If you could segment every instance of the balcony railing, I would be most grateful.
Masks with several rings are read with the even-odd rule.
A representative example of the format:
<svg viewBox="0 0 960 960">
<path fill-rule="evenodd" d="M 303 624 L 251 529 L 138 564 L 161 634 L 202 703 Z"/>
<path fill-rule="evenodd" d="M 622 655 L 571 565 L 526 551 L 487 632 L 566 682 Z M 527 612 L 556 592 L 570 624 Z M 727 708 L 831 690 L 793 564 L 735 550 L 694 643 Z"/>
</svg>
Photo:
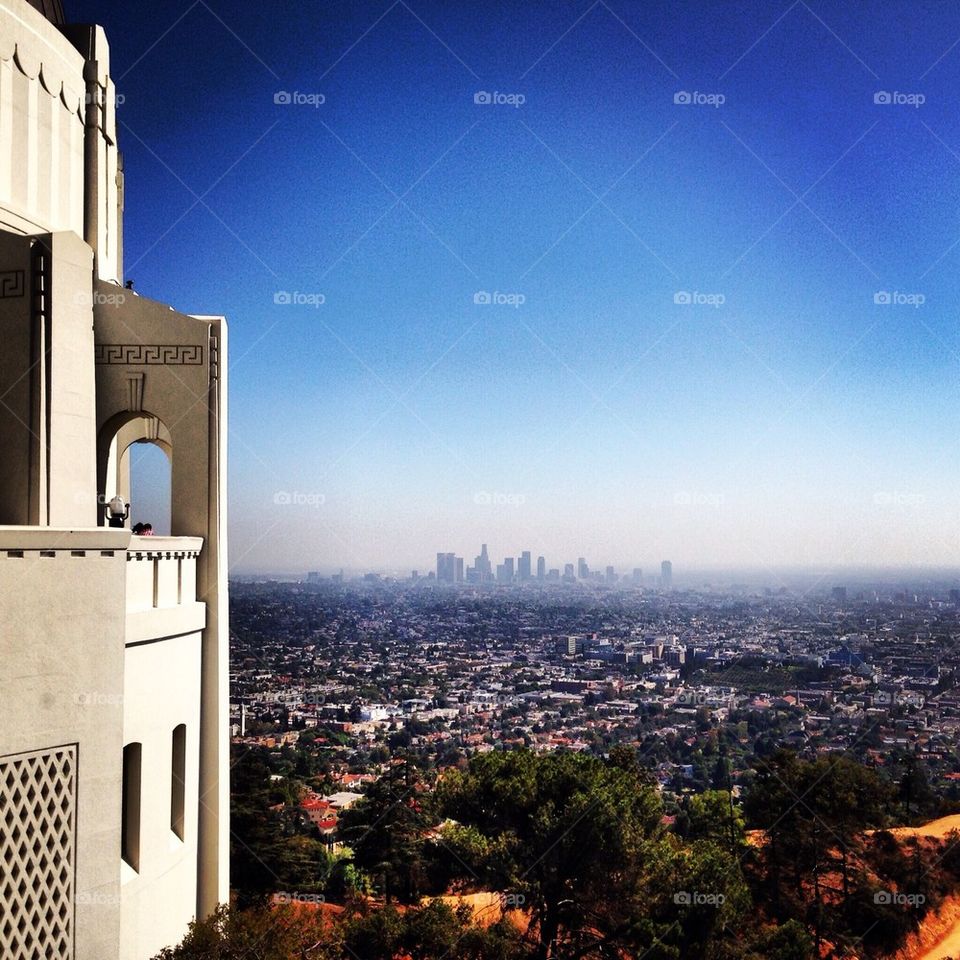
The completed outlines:
<svg viewBox="0 0 960 960">
<path fill-rule="evenodd" d="M 202 537 L 148 537 L 132 536 L 127 552 L 127 642 L 137 642 L 202 629 L 205 624 L 205 604 L 197 602 L 197 560 L 203 545 Z"/>
<path fill-rule="evenodd" d="M 196 562 L 203 545 L 202 537 L 146 537 L 132 536 L 127 553 L 127 613 L 153 609 L 174 607 L 196 602 Z"/>
</svg>

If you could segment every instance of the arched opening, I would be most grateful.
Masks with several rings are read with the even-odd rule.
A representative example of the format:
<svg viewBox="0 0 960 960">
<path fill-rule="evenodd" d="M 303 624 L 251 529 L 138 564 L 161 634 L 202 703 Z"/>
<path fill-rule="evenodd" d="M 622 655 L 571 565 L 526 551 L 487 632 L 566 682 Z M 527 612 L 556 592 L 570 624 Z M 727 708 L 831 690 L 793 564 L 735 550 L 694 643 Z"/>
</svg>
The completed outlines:
<svg viewBox="0 0 960 960">
<path fill-rule="evenodd" d="M 123 455 L 128 461 L 130 492 L 130 523 L 132 528 L 138 523 L 150 523 L 154 535 L 167 536 L 171 535 L 171 464 L 167 453 L 154 441 L 140 440 L 129 445 Z"/>
<path fill-rule="evenodd" d="M 101 430 L 98 445 L 98 487 L 105 502 L 118 495 L 131 506 L 127 525 L 132 528 L 139 523 L 150 523 L 154 535 L 171 535 L 172 471 L 172 443 L 170 431 L 160 419 L 146 412 L 124 412 L 110 419 Z M 105 523 L 102 515 L 99 523 Z"/>
</svg>

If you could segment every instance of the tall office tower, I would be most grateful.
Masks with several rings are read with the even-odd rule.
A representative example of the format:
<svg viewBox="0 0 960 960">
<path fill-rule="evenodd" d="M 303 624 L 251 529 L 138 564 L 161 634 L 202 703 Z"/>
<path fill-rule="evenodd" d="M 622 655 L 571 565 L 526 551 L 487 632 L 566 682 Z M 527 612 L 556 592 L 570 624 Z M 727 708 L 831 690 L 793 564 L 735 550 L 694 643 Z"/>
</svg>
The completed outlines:
<svg viewBox="0 0 960 960">
<path fill-rule="evenodd" d="M 605 573 L 605 578 L 607 583 L 616 583 L 617 579 L 618 579 L 614 567 L 610 565 L 607 565 Z"/>
<path fill-rule="evenodd" d="M 464 581 L 464 561 L 462 557 L 455 557 L 454 564 L 455 564 L 454 573 L 454 582 L 460 583 Z"/>
<path fill-rule="evenodd" d="M 545 557 L 541 555 L 537 560 L 537 579 L 543 581 L 546 576 L 546 564 Z"/>
<path fill-rule="evenodd" d="M 529 581 L 532 575 L 531 556 L 531 551 L 523 551 L 519 559 L 518 566 L 518 579 L 523 582 Z"/>
<path fill-rule="evenodd" d="M 589 576 L 589 569 L 588 565 L 583 557 L 579 557 L 577 563 L 577 576 L 581 579 L 587 579 Z"/>
<path fill-rule="evenodd" d="M 515 578 L 515 559 L 512 557 L 506 557 L 504 561 L 503 565 L 507 582 L 512 582 Z"/>
<path fill-rule="evenodd" d="M 672 589 L 672 577 L 673 573 L 672 568 L 672 561 L 666 560 L 661 563 L 661 589 L 668 590 Z"/>
<path fill-rule="evenodd" d="M 110 52 L 102 27 L 65 24 L 60 0 L 0 0 L 0 482 L 0 629 L 3 669 L 0 745 L 0 957 L 69 960 L 145 960 L 183 937 L 191 920 L 229 900 L 229 746 L 226 505 L 227 326 L 222 316 L 191 316 L 125 289 L 122 251 L 124 190 Z M 134 444 L 159 446 L 169 458 L 171 536 L 133 537 L 130 522 L 164 520 L 138 514 Z M 202 263 L 203 249 L 193 237 L 192 260 Z"/>
<path fill-rule="evenodd" d="M 438 551 L 436 563 L 436 573 L 437 581 L 443 583 L 455 583 L 456 569 L 455 554 L 451 552 L 442 553 Z"/>
<path fill-rule="evenodd" d="M 633 584 L 638 586 L 642 584 L 643 580 L 642 568 L 634 568 L 632 574 Z"/>
<path fill-rule="evenodd" d="M 567 563 L 564 568 L 564 572 L 563 579 L 569 582 L 575 581 L 576 577 L 575 578 L 574 565 L 571 563 Z"/>
<path fill-rule="evenodd" d="M 474 567 L 477 572 L 477 577 L 481 582 L 492 580 L 492 567 L 488 553 L 487 544 L 483 543 L 481 552 L 475 559 Z"/>
</svg>

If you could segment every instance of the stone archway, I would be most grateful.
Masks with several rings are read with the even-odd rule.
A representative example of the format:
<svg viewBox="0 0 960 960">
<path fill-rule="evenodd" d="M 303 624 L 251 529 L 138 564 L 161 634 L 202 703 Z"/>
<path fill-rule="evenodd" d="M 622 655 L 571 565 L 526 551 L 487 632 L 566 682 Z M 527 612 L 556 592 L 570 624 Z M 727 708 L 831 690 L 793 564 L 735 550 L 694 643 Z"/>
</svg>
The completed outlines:
<svg viewBox="0 0 960 960">
<path fill-rule="evenodd" d="M 173 443 L 170 430 L 160 418 L 146 411 L 126 411 L 117 414 L 104 424 L 98 437 L 97 466 L 98 489 L 106 501 L 118 494 L 129 503 L 131 499 L 130 448 L 136 443 L 152 443 L 165 452 L 172 475 L 173 463 Z M 102 515 L 98 522 L 102 525 L 104 521 Z"/>
</svg>

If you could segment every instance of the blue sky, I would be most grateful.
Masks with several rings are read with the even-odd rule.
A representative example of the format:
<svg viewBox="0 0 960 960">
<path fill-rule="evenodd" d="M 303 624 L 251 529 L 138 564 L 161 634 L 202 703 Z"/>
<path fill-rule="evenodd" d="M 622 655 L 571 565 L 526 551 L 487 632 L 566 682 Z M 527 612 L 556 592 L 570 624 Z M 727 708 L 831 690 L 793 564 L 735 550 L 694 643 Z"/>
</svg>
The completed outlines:
<svg viewBox="0 0 960 960">
<path fill-rule="evenodd" d="M 429 567 L 437 549 L 473 556 L 486 539 L 495 558 L 532 548 L 556 567 L 583 554 L 594 564 L 653 567 L 665 556 L 682 566 L 876 563 L 955 565 L 960 522 L 957 497 L 960 213 L 960 8 L 942 4 L 515 2 L 464 5 L 407 0 L 329 4 L 158 2 L 149 8 L 83 0 L 69 5 L 73 18 L 101 22 L 110 36 L 126 167 L 126 259 L 137 289 L 192 313 L 225 312 L 231 324 L 231 560 L 236 571 Z M 475 103 L 481 90 L 509 102 Z M 478 291 L 504 302 L 474 303 Z"/>
</svg>

